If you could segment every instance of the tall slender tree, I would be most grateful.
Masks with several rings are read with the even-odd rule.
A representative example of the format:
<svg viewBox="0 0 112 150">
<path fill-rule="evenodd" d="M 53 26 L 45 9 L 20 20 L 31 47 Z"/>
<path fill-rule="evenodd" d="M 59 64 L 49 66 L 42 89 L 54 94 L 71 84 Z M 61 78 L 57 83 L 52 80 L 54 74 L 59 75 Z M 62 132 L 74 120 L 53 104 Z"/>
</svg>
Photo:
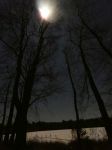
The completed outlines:
<svg viewBox="0 0 112 150">
<path fill-rule="evenodd" d="M 88 41 L 87 38 L 89 37 L 87 36 L 92 36 L 93 40 L 97 40 L 102 49 L 103 50 L 107 53 L 110 58 L 112 58 L 112 55 L 110 49 L 106 48 L 106 47 L 101 39 L 98 35 L 94 30 L 94 29 L 87 24 L 83 17 L 82 17 L 84 12 L 80 9 L 80 0 L 79 3 L 76 4 L 78 10 L 77 17 L 79 17 L 79 22 L 75 22 L 75 27 L 72 23 L 73 27 L 71 27 L 70 37 L 70 41 L 71 41 L 73 46 L 78 49 L 80 49 L 81 58 L 84 66 L 85 71 L 87 75 L 89 83 L 94 95 L 100 111 L 103 122 L 104 120 L 105 130 L 106 130 L 109 141 L 111 141 L 112 139 L 112 129 L 110 121 L 109 116 L 105 107 L 104 101 L 103 100 L 98 89 L 94 79 L 90 68 L 86 60 L 85 53 L 84 54 L 85 45 L 89 44 L 89 38 Z M 89 31 L 90 35 L 86 32 L 86 37 L 85 35 L 85 30 L 83 30 L 83 28 L 87 30 L 86 31 Z M 85 43 L 87 39 L 88 43 Z M 75 34 L 76 36 L 76 37 L 74 36 Z"/>
<path fill-rule="evenodd" d="M 74 98 L 74 106 L 76 117 L 77 129 L 76 127 L 77 135 L 78 145 L 79 147 L 77 148 L 81 149 L 81 145 L 80 132 L 81 131 L 80 126 L 80 121 L 78 107 L 77 102 L 77 98 L 76 89 L 74 84 L 75 84 L 73 80 L 73 77 L 70 65 L 69 59 L 66 51 L 64 51 L 66 64 L 67 64 L 67 69 L 69 77 L 72 87 Z"/>
<path fill-rule="evenodd" d="M 86 59 L 83 49 L 83 28 L 81 28 L 80 33 L 79 46 L 81 54 L 81 56 L 85 70 L 87 74 L 90 86 L 93 92 L 97 102 L 101 115 L 102 118 L 104 122 L 105 128 L 108 138 L 109 141 L 112 141 L 112 128 L 108 114 L 106 109 L 104 103 L 103 99 L 102 99 L 97 87 L 93 78 L 92 75 L 91 71 L 86 61 Z"/>
</svg>

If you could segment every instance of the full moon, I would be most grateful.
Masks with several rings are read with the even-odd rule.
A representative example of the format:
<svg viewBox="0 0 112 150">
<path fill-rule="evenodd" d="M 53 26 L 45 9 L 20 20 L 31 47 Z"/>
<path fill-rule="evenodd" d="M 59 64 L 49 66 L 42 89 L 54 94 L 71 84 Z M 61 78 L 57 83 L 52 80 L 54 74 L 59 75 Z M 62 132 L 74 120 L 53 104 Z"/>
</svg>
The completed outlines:
<svg viewBox="0 0 112 150">
<path fill-rule="evenodd" d="M 40 16 L 42 20 L 48 21 L 48 22 L 52 23 L 58 20 L 56 19 L 59 18 L 60 14 L 59 15 L 60 10 L 59 12 L 59 6 L 57 2 L 57 0 L 36 0 L 36 7 L 38 10 Z"/>
<path fill-rule="evenodd" d="M 46 5 L 42 5 L 39 9 L 40 14 L 42 18 L 42 19 L 47 20 L 49 20 L 50 16 L 51 18 L 52 12 L 52 8 L 49 7 L 51 6 Z"/>
</svg>

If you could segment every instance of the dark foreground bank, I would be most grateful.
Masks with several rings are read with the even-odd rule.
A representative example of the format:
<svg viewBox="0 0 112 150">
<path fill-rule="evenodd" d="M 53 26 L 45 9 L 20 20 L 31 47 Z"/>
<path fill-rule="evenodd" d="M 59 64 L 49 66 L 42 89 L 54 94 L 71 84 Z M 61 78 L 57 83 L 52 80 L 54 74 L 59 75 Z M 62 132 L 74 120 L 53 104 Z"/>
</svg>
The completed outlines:
<svg viewBox="0 0 112 150">
<path fill-rule="evenodd" d="M 26 150 L 79 150 L 79 146 L 77 141 L 69 143 L 70 144 L 67 144 L 59 142 L 41 142 L 43 143 L 32 141 L 30 141 L 27 143 Z M 86 139 L 83 139 L 81 142 L 81 150 L 112 150 L 112 144 L 108 143 L 109 142 L 105 140 L 103 141 L 98 141 Z M 15 146 L 10 145 L 7 145 L 1 144 L 0 146 L 0 150 L 15 150 L 17 149 L 13 147 Z M 20 145 L 20 150 L 22 150 L 21 147 Z"/>
</svg>

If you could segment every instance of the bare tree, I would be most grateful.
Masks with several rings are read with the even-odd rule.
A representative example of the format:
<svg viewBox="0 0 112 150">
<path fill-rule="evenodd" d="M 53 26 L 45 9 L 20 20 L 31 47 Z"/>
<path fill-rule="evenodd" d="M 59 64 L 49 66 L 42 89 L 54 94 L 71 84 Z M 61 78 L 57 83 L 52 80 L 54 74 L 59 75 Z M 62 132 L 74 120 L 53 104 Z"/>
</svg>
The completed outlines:
<svg viewBox="0 0 112 150">
<path fill-rule="evenodd" d="M 77 133 L 78 145 L 79 143 L 78 147 L 79 145 L 79 149 L 81 149 L 80 133 L 80 129 L 81 131 L 80 126 L 80 122 L 79 124 L 80 121 L 78 108 L 77 103 L 77 98 L 76 89 L 74 84 L 75 84 L 73 80 L 73 77 L 70 64 L 68 56 L 66 51 L 64 51 L 66 63 L 67 65 L 67 69 L 69 77 L 72 87 L 74 98 L 74 107 L 76 115 L 76 119 L 77 127 L 76 129 Z"/>
<path fill-rule="evenodd" d="M 6 130 L 5 142 L 7 143 L 9 139 L 9 134 L 11 131 L 12 125 L 14 121 L 14 129 L 12 132 L 12 139 L 14 138 L 15 132 L 16 134 L 16 144 L 24 147 L 26 142 L 27 120 L 27 115 L 29 107 L 37 101 L 54 93 L 57 92 L 58 87 L 56 83 L 57 78 L 58 78 L 57 74 L 54 70 L 53 66 L 49 65 L 49 63 L 53 64 L 52 57 L 54 53 L 55 48 L 54 43 L 56 42 L 52 42 L 50 41 L 56 39 L 52 37 L 50 39 L 48 29 L 49 23 L 43 21 L 42 23 L 37 17 L 38 23 L 35 20 L 34 13 L 34 9 L 32 10 L 32 5 L 28 2 L 22 1 L 22 2 L 15 2 L 9 11 L 11 16 L 4 21 L 8 21 L 7 25 L 9 29 L 9 33 L 10 33 L 12 38 L 10 44 L 9 43 L 10 39 L 6 40 L 5 37 L 5 33 L 0 39 L 8 49 L 11 49 L 12 53 L 15 54 L 15 75 L 12 90 L 11 97 L 12 95 L 10 109 Z M 14 7 L 17 3 L 21 7 Z M 12 28 L 12 23 L 13 25 L 13 32 L 10 32 Z M 10 19 L 13 18 L 11 23 Z M 15 113 L 16 113 L 16 117 L 14 118 Z M 16 41 L 14 37 L 14 36 L 16 36 Z M 30 8 L 26 6 L 30 6 L 31 8 Z M 50 35 L 51 37 L 51 32 Z"/>
<path fill-rule="evenodd" d="M 90 30 L 89 31 L 95 38 L 101 47 L 103 51 L 104 50 L 106 52 L 108 56 L 112 59 L 112 55 L 111 50 L 106 47 L 103 42 L 101 38 L 102 37 L 98 37 L 100 36 L 94 31 L 95 30 L 91 28 L 86 22 L 80 14 L 79 12 L 79 16 L 83 25 L 88 29 L 86 30 Z"/>
<path fill-rule="evenodd" d="M 77 134 L 78 148 L 81 150 L 81 141 L 80 136 L 81 132 L 80 123 L 79 112 L 77 102 L 77 98 L 76 89 L 74 84 L 73 77 L 70 64 L 68 56 L 66 51 L 64 51 L 66 63 L 67 65 L 67 69 L 70 80 L 72 87 L 74 98 L 74 106 L 76 117 L 77 129 L 76 127 Z"/>
<path fill-rule="evenodd" d="M 112 139 L 112 130 L 110 121 L 107 111 L 105 107 L 104 102 L 100 94 L 95 82 L 93 77 L 89 66 L 87 62 L 86 61 L 86 57 L 84 53 L 85 43 L 85 31 L 83 30 L 85 26 L 82 25 L 84 24 L 80 25 L 79 24 L 79 28 L 75 28 L 78 30 L 79 34 L 77 38 L 80 40 L 77 42 L 73 39 L 74 38 L 70 39 L 72 43 L 75 47 L 75 48 L 79 48 L 80 50 L 80 52 L 81 56 L 85 71 L 87 75 L 90 86 L 96 99 L 101 115 L 103 122 L 104 120 L 105 129 L 107 133 L 108 139 L 110 142 Z"/>
<path fill-rule="evenodd" d="M 102 99 L 100 94 L 98 90 L 94 80 L 92 76 L 91 72 L 88 65 L 86 61 L 85 55 L 83 51 L 83 47 L 82 42 L 83 42 L 82 37 L 82 31 L 80 31 L 80 43 L 79 45 L 81 53 L 81 56 L 84 66 L 86 72 L 89 80 L 90 85 L 95 97 L 98 104 L 101 115 L 104 122 L 106 131 L 108 136 L 108 140 L 111 141 L 112 139 L 112 130 L 111 125 L 107 111 L 104 104 L 103 99 Z"/>
<path fill-rule="evenodd" d="M 94 37 L 100 46 L 101 46 L 102 50 L 104 50 L 107 55 L 112 59 L 112 55 L 111 48 L 107 48 L 107 47 L 104 43 L 102 39 L 104 39 L 100 36 L 100 32 L 99 30 L 101 29 L 96 29 L 90 25 L 89 20 L 86 18 L 88 18 L 90 14 L 88 14 L 88 8 L 91 7 L 93 2 L 89 0 L 85 2 L 85 0 L 79 0 L 81 1 L 77 1 L 73 4 L 77 7 L 74 8 L 77 9 L 77 14 L 81 21 L 81 22 L 85 27 Z"/>
<path fill-rule="evenodd" d="M 9 83 L 8 83 L 6 91 L 4 92 L 6 92 L 5 96 L 6 94 L 5 98 L 3 112 L 3 116 L 1 124 L 0 133 L 0 141 L 4 140 L 3 139 L 3 135 L 5 124 L 6 117 L 7 107 L 8 100 L 9 96 L 8 98 L 11 84 L 10 80 Z"/>
<path fill-rule="evenodd" d="M 69 25 L 70 33 L 70 39 L 72 47 L 76 48 L 75 49 L 75 52 L 77 52 L 80 50 L 81 57 L 84 67 L 90 87 L 94 95 L 100 111 L 103 122 L 104 120 L 105 130 L 106 130 L 109 141 L 111 141 L 112 139 L 112 130 L 110 122 L 109 116 L 105 107 L 104 100 L 103 100 L 96 84 L 96 82 L 93 77 L 93 75 L 91 69 L 88 64 L 86 58 L 86 54 L 84 52 L 85 49 L 91 50 L 93 45 L 91 44 L 91 47 L 89 44 L 91 43 L 93 43 L 89 40 L 96 41 L 96 45 L 94 46 L 98 46 L 99 45 L 102 50 L 102 51 L 106 52 L 109 57 L 112 58 L 111 50 L 106 47 L 98 33 L 99 31 L 98 32 L 94 31 L 94 28 L 93 28 L 85 21 L 84 16 L 83 18 L 85 12 L 81 8 L 82 5 L 84 5 L 83 0 L 81 1 L 76 1 L 75 6 L 77 7 L 74 7 L 78 10 L 77 13 L 75 13 L 79 19 L 79 20 L 75 22 L 76 21 L 72 22 L 72 25 Z M 88 4 L 89 3 L 91 1 L 87 1 Z M 88 47 L 85 46 L 89 45 Z M 75 25 L 73 25 L 74 22 Z M 75 21 L 75 18 L 74 19 Z M 76 50 L 77 48 L 77 51 Z"/>
</svg>

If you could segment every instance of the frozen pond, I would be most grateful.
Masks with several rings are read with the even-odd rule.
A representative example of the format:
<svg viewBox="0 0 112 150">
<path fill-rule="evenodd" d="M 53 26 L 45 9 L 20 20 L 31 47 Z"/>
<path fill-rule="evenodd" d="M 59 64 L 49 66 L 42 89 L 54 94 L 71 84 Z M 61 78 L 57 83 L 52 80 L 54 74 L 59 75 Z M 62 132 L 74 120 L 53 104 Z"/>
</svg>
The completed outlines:
<svg viewBox="0 0 112 150">
<path fill-rule="evenodd" d="M 62 142 L 67 143 L 74 139 L 75 137 L 76 139 L 76 131 L 70 130 L 71 129 L 67 130 L 59 130 L 49 131 L 45 131 L 31 132 L 27 133 L 27 140 L 33 140 L 43 142 L 53 142 L 58 141 Z M 104 128 L 88 128 L 83 130 L 87 131 L 86 132 L 86 134 L 87 135 L 83 136 L 83 138 L 88 137 L 91 139 L 100 140 L 106 139 L 107 138 L 106 133 Z"/>
</svg>

